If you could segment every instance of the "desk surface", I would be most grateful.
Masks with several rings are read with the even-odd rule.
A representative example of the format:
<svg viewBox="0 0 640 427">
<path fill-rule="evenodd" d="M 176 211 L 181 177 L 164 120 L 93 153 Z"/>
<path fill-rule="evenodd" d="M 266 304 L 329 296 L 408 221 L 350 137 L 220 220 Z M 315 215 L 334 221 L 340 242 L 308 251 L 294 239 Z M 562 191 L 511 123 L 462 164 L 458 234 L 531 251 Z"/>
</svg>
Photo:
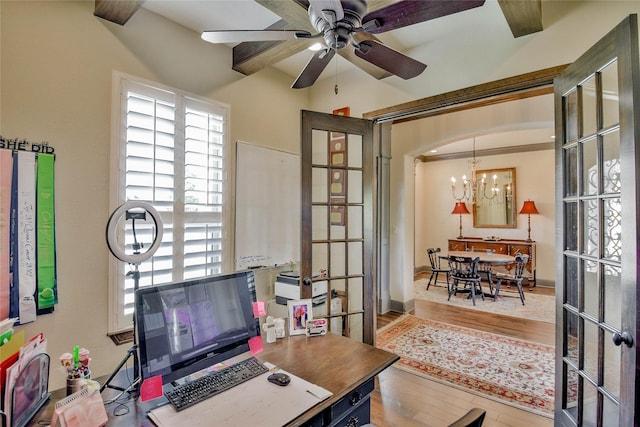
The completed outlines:
<svg viewBox="0 0 640 427">
<path fill-rule="evenodd" d="M 295 336 L 277 340 L 275 344 L 267 344 L 263 339 L 264 351 L 256 356 L 260 359 L 269 362 L 309 382 L 320 386 L 332 392 L 332 396 L 316 405 L 292 421 L 286 426 L 297 426 L 301 425 L 332 405 L 369 380 L 400 358 L 394 354 L 332 333 L 318 337 Z M 155 425 L 146 417 L 147 406 L 137 400 L 128 400 L 121 405 L 115 404 L 107 406 L 108 426 L 151 426 Z M 50 402 L 36 414 L 28 426 L 38 426 L 38 420 L 50 420 L 57 401 L 65 397 L 65 389 L 53 391 Z M 102 396 L 114 391 L 106 388 Z"/>
<path fill-rule="evenodd" d="M 474 258 L 479 256 L 479 262 L 488 264 L 497 265 L 503 265 L 510 264 L 515 262 L 515 257 L 513 256 L 503 254 L 491 253 L 475 251 L 449 251 L 447 255 L 442 255 L 445 259 L 449 256 L 468 257 Z"/>
</svg>

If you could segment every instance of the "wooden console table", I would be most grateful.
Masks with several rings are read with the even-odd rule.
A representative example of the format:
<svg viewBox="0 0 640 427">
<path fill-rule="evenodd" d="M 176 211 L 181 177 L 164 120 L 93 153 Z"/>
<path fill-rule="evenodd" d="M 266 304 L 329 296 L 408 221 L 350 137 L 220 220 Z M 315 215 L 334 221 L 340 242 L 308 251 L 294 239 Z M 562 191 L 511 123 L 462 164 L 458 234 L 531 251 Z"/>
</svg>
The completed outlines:
<svg viewBox="0 0 640 427">
<path fill-rule="evenodd" d="M 301 414 L 295 419 L 286 424 L 286 426 L 317 426 L 362 425 L 370 422 L 370 393 L 375 389 L 374 377 L 400 358 L 396 355 L 333 333 L 318 337 L 294 336 L 281 339 L 272 344 L 267 344 L 263 339 L 264 351 L 255 356 L 260 359 L 269 362 L 296 376 L 331 391 L 333 395 Z M 150 427 L 155 426 L 146 416 L 154 401 L 142 403 L 137 399 L 129 399 L 120 404 L 107 405 L 108 426 L 137 426 Z M 50 421 L 57 401 L 65 397 L 66 389 L 53 391 L 50 401 L 34 416 L 28 426 L 39 426 L 41 421 Z M 112 390 L 106 389 L 103 393 L 103 398 L 107 399 Z"/>
<path fill-rule="evenodd" d="M 536 243 L 523 240 L 508 240 L 488 241 L 481 238 L 467 237 L 466 238 L 452 239 L 448 239 L 448 251 L 483 251 L 491 250 L 496 252 L 495 253 L 515 256 L 517 252 L 529 255 L 529 260 L 525 270 L 529 273 L 527 278 L 530 286 L 536 286 Z"/>
</svg>

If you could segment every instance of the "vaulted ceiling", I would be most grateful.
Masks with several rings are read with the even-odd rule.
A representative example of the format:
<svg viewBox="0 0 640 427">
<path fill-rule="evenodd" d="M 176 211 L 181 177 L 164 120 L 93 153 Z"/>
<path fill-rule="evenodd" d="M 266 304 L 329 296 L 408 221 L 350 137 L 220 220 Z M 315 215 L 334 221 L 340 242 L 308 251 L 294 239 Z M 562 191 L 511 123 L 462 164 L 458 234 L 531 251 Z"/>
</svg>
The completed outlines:
<svg viewBox="0 0 640 427">
<path fill-rule="evenodd" d="M 233 46 L 233 58 L 232 69 L 246 75 L 254 73 L 299 53 L 307 48 L 309 44 L 287 41 L 269 41 L 267 42 L 245 42 Z M 497 0 L 514 37 L 519 37 L 543 30 L 542 23 L 542 0 Z M 307 11 L 308 0 L 254 0 L 258 4 L 281 18 L 266 28 L 271 29 L 286 29 L 305 30 L 315 34 L 315 30 L 311 25 Z M 145 4 L 145 0 L 95 0 L 94 15 L 123 26 Z M 388 77 L 390 73 L 368 62 L 357 57 L 352 49 L 340 49 L 338 53 L 363 71 L 377 79 Z M 164 15 L 169 19 L 175 18 L 176 22 L 180 22 L 178 14 L 183 18 L 202 12 L 189 7 L 195 2 L 184 1 L 179 3 L 180 7 Z M 368 0 L 369 13 L 399 1 L 399 0 Z M 431 0 L 400 0 L 407 3 L 407 7 L 414 6 L 417 1 L 424 3 L 424 7 L 432 7 L 438 3 Z M 373 34 L 359 33 L 358 37 L 376 38 Z M 224 14 L 223 8 L 216 8 L 216 14 Z M 418 26 L 410 26 L 411 30 L 419 31 Z M 202 28 L 192 28 L 196 31 L 202 31 Z M 176 17 L 168 16 L 174 13 Z M 217 28 L 206 28 L 210 30 Z"/>
</svg>

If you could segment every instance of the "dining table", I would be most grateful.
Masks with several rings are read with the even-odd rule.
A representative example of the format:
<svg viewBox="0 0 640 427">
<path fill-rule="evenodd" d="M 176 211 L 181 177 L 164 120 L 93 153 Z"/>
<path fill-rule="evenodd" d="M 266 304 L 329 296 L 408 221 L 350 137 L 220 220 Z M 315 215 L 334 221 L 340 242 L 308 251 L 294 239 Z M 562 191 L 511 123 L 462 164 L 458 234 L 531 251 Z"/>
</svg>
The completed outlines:
<svg viewBox="0 0 640 427">
<path fill-rule="evenodd" d="M 448 251 L 448 253 L 438 256 L 443 259 L 447 259 L 451 256 L 462 257 L 478 258 L 479 270 L 480 273 L 486 274 L 489 285 L 490 293 L 484 295 L 493 298 L 493 292 L 492 269 L 493 266 L 507 265 L 515 263 L 515 256 L 484 251 Z"/>
</svg>

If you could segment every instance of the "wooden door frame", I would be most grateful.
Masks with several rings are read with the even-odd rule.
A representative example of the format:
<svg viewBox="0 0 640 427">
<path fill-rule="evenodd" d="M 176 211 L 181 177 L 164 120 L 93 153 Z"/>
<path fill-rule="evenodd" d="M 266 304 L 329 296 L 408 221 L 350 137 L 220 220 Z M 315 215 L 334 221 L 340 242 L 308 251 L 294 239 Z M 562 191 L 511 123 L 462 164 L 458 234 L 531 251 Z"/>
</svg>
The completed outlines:
<svg viewBox="0 0 640 427">
<path fill-rule="evenodd" d="M 516 100 L 553 93 L 553 80 L 570 64 L 565 64 L 486 83 L 481 84 L 424 98 L 369 112 L 363 114 L 363 118 L 372 120 L 376 123 L 390 122 L 399 123 L 465 110 L 493 105 Z"/>
</svg>

